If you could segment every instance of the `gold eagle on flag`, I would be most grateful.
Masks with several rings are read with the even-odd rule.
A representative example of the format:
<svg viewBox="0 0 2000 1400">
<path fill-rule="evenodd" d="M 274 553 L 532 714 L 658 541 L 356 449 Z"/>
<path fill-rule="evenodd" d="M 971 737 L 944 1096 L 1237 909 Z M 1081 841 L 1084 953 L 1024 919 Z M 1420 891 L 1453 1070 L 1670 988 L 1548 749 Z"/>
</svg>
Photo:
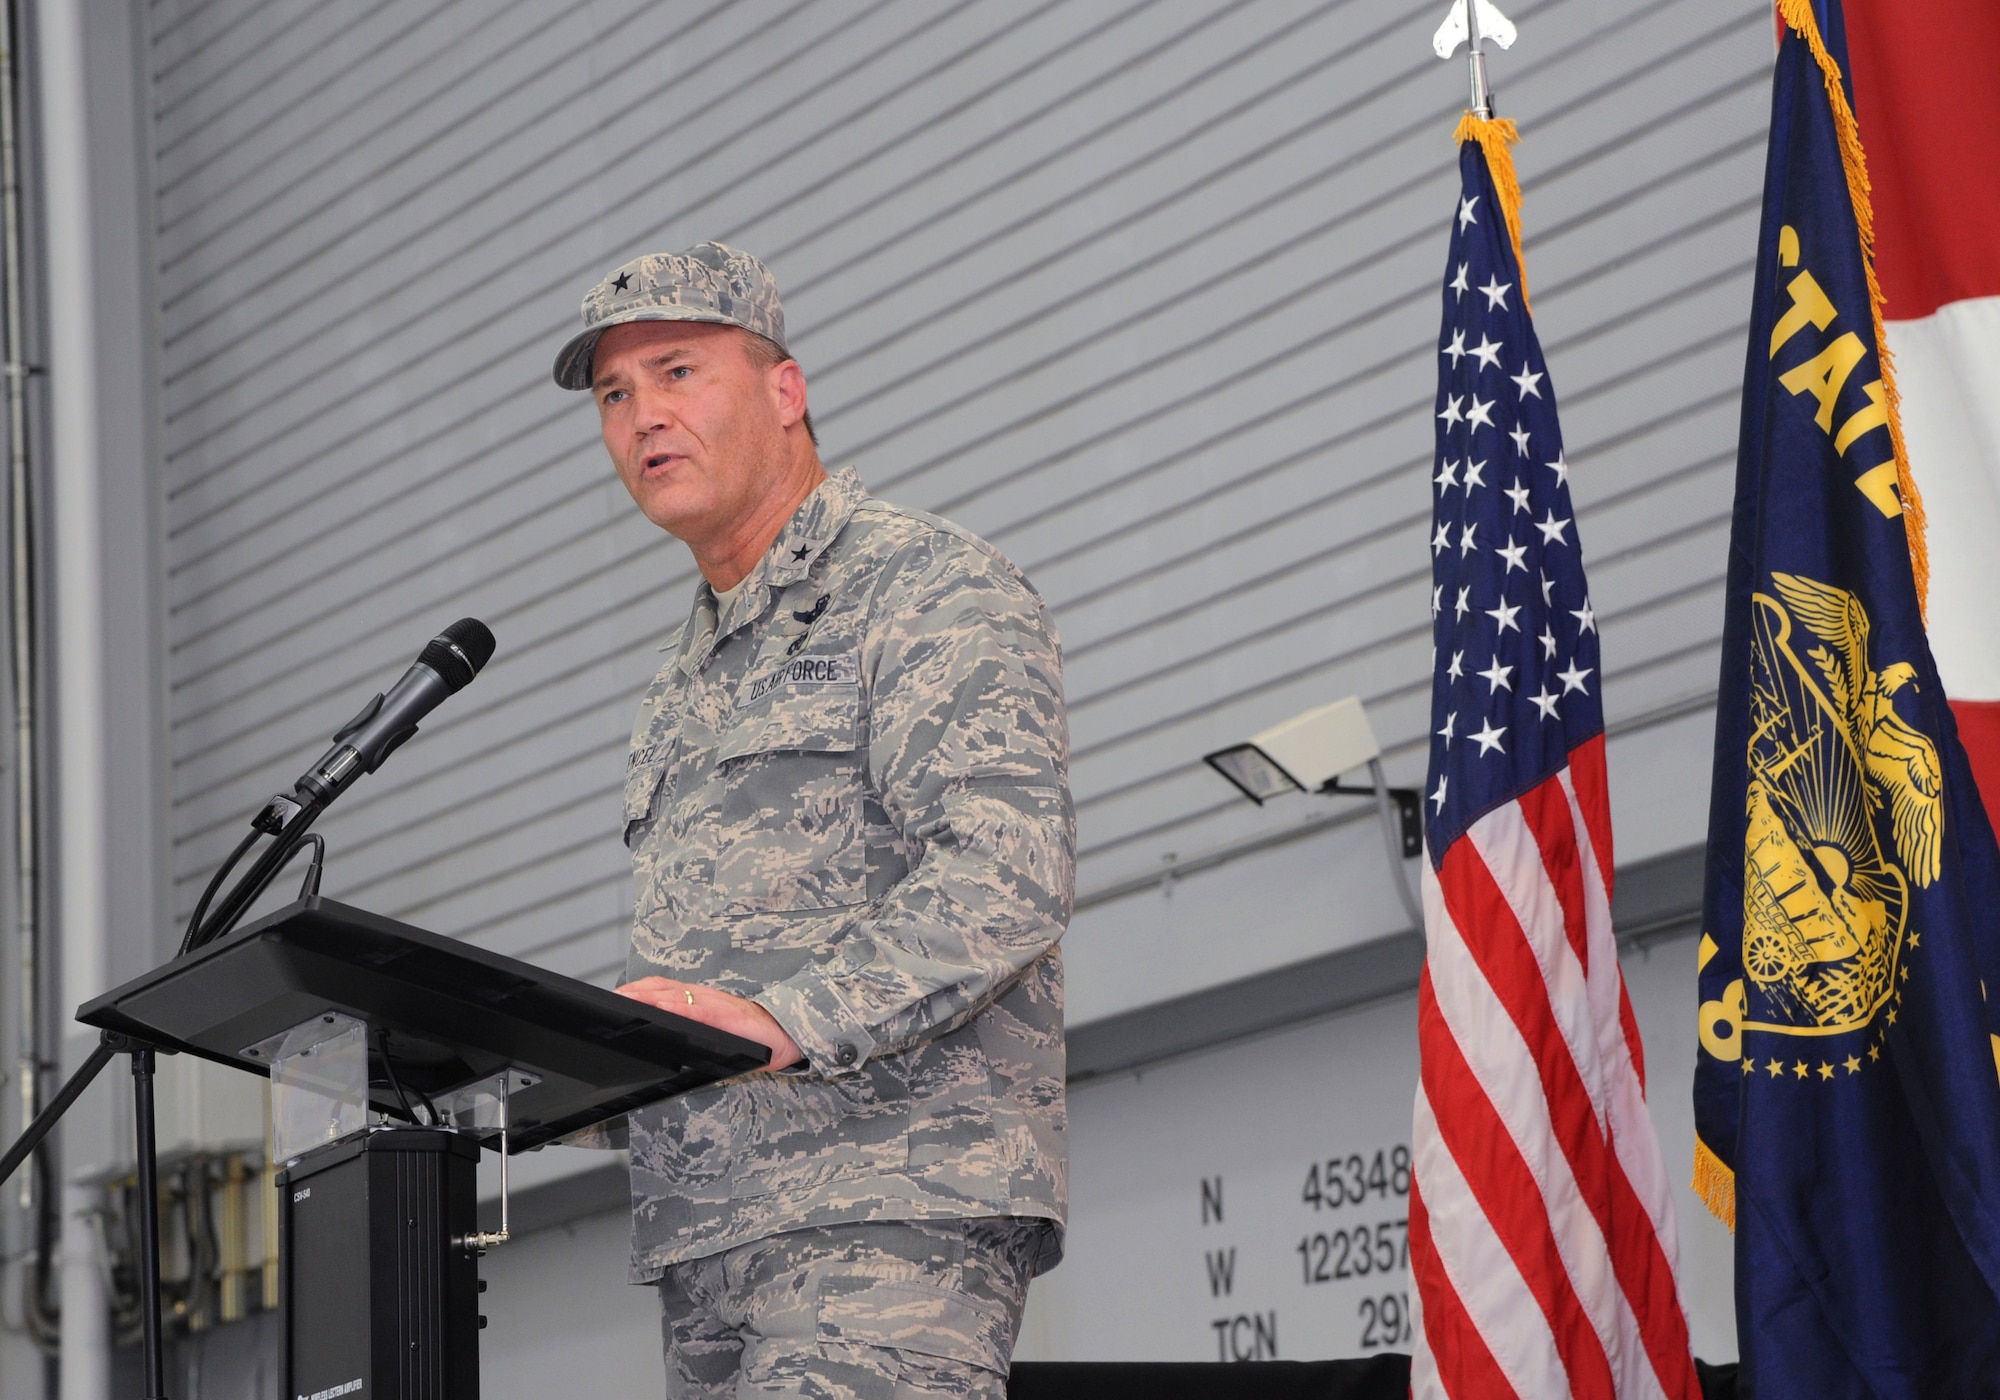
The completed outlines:
<svg viewBox="0 0 2000 1400">
<path fill-rule="evenodd" d="M 1770 575 L 1777 597 L 1754 593 L 1748 808 L 1745 854 L 1743 966 L 1762 996 L 1745 1022 L 1750 1028 L 1808 1035 L 1833 1034 L 1865 1025 L 1894 988 L 1912 884 L 1925 888 L 1939 875 L 1943 817 L 1941 767 L 1935 745 L 1895 714 L 1892 697 L 1916 676 L 1906 661 L 1875 670 L 1869 660 L 1869 617 L 1853 593 L 1789 573 Z M 1793 646 L 1793 620 L 1818 641 L 1801 660 Z"/>
</svg>

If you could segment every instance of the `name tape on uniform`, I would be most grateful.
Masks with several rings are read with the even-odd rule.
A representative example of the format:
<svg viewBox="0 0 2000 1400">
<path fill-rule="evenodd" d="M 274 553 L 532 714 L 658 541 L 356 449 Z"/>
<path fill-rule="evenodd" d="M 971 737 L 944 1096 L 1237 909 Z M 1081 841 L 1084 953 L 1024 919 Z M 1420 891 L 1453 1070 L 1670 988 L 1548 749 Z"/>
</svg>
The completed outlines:
<svg viewBox="0 0 2000 1400">
<path fill-rule="evenodd" d="M 750 681 L 738 695 L 738 708 L 757 702 L 777 688 L 828 687 L 857 687 L 859 674 L 858 654 L 824 656 L 802 656 L 789 661 L 771 673 Z"/>
<path fill-rule="evenodd" d="M 627 765 L 628 773 L 666 758 L 674 748 L 674 740 L 669 740 L 634 751 L 628 755 Z"/>
</svg>

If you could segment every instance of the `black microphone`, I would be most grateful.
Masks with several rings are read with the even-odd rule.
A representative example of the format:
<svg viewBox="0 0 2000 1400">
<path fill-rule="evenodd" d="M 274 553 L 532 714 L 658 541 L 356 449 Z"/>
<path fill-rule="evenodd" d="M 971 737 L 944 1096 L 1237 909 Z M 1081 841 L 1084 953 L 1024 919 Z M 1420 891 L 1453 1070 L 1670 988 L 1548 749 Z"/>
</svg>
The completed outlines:
<svg viewBox="0 0 2000 1400">
<path fill-rule="evenodd" d="M 361 774 L 374 772 L 389 755 L 417 731 L 418 723 L 444 700 L 470 683 L 492 656 L 496 643 L 491 631 L 477 619 L 465 618 L 450 625 L 429 643 L 407 672 L 387 693 L 374 696 L 359 714 L 333 737 L 331 749 L 294 785 L 300 799 L 315 807 L 324 808 Z"/>
<path fill-rule="evenodd" d="M 373 697 L 358 715 L 335 735 L 331 749 L 296 782 L 293 795 L 275 794 L 251 823 L 252 831 L 215 873 L 192 915 L 180 949 L 183 955 L 227 933 L 289 860 L 320 813 L 358 777 L 371 772 L 417 731 L 418 723 L 447 698 L 468 684 L 492 657 L 496 643 L 490 630 L 476 619 L 464 618 L 448 627 L 427 645 L 416 661 L 389 692 Z M 208 907 L 228 875 L 260 834 L 275 838 L 210 914 Z"/>
</svg>

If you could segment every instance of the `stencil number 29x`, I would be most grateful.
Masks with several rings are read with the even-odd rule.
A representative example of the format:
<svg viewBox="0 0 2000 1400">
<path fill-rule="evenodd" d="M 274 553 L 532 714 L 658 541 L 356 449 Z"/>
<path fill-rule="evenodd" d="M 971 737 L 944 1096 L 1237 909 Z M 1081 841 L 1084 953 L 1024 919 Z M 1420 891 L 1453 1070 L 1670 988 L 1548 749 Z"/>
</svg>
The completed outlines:
<svg viewBox="0 0 2000 1400">
<path fill-rule="evenodd" d="M 1359 1343 L 1361 1348 L 1368 1349 L 1407 1343 L 1413 1339 L 1407 1293 L 1364 1298 L 1360 1301 L 1358 1312 L 1364 1324 Z"/>
</svg>

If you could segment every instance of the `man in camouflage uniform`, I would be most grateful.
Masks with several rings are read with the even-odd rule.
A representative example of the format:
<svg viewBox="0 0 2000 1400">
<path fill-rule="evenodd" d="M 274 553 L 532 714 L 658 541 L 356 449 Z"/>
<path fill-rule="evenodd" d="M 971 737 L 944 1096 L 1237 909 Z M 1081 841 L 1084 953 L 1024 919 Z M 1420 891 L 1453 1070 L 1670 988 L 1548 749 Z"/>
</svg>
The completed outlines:
<svg viewBox="0 0 2000 1400">
<path fill-rule="evenodd" d="M 756 258 L 714 243 L 628 262 L 590 292 L 582 331 L 557 358 L 557 383 L 594 392 L 610 457 L 643 513 L 688 544 L 703 575 L 688 619 L 639 708 L 624 787 L 624 838 L 634 857 L 636 912 L 625 994 L 770 1046 L 770 1067 L 631 1116 L 635 1278 L 660 1287 L 670 1396 L 1000 1396 L 1030 1278 L 1058 1261 L 1067 1191 L 1060 939 L 1072 906 L 1074 841 L 1058 643 L 1041 597 L 995 549 L 949 522 L 873 500 L 850 468 L 828 476 L 817 454 L 801 368 L 789 357 L 775 283 Z"/>
</svg>

